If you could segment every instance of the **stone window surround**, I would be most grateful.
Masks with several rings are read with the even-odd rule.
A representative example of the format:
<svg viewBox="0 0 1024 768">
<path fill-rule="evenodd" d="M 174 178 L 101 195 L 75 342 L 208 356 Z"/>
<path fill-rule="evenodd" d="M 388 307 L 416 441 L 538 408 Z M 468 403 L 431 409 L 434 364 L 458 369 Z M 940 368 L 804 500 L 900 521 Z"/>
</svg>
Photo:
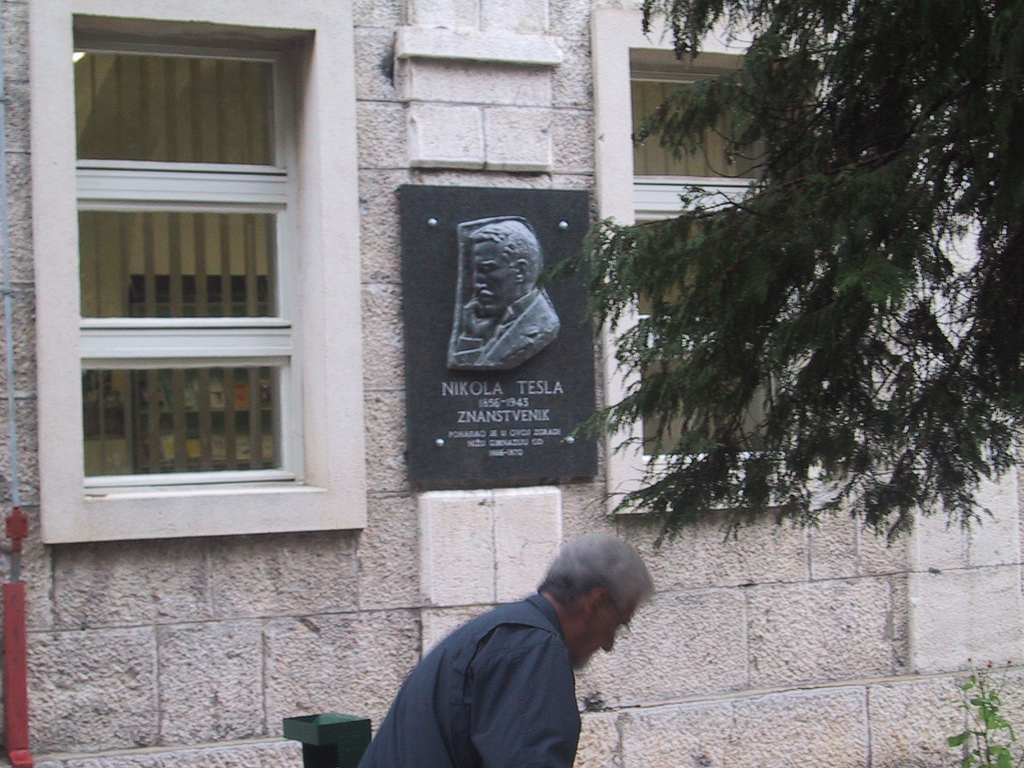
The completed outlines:
<svg viewBox="0 0 1024 768">
<path fill-rule="evenodd" d="M 554 166 L 550 125 L 552 117 L 550 79 L 544 94 L 544 77 L 536 78 L 536 73 L 549 72 L 562 64 L 564 58 L 558 37 L 502 31 L 483 31 L 467 27 L 403 26 L 396 29 L 395 54 L 403 97 L 410 104 L 407 116 L 409 157 L 411 167 L 540 173 L 550 172 Z M 525 104 L 520 101 L 526 92 L 531 92 Z M 487 71 L 490 77 L 476 76 Z"/>
<path fill-rule="evenodd" d="M 538 35 L 488 32 L 462 28 L 404 26 L 397 29 L 395 55 L 397 59 L 426 59 L 463 60 L 534 66 L 559 66 L 563 61 L 563 55 L 556 38 Z"/>
<path fill-rule="evenodd" d="M 185 0 L 167 5 L 144 0 L 52 0 L 30 4 L 30 68 L 33 102 L 31 118 L 32 207 L 36 277 L 40 479 L 42 539 L 49 543 L 361 528 L 366 518 L 359 263 L 357 173 L 353 31 L 350 4 L 332 4 L 328 14 L 319 0 L 302 0 L 283 6 L 246 0 Z M 229 42 L 257 48 L 282 47 L 295 51 L 302 77 L 297 140 L 302 191 L 297 207 L 300 292 L 304 327 L 296 341 L 297 353 L 304 360 L 303 413 L 305 475 L 296 481 L 157 488 L 128 488 L 91 494 L 84 487 L 81 384 L 78 345 L 66 341 L 78 328 L 77 221 L 72 53 L 75 16 L 91 25 L 99 19 L 125 36 L 198 45 Z"/>
</svg>

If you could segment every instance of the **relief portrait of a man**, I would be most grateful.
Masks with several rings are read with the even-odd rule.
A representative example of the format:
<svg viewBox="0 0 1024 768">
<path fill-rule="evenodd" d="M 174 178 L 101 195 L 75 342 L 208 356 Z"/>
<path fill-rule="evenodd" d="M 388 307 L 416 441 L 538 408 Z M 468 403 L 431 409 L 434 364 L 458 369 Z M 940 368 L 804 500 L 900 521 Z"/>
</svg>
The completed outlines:
<svg viewBox="0 0 1024 768">
<path fill-rule="evenodd" d="M 559 318 L 546 291 L 536 285 L 543 266 L 543 256 L 537 235 L 527 220 L 517 216 L 501 216 L 460 223 L 458 229 L 460 268 L 454 320 L 449 346 L 447 368 L 454 370 L 509 370 L 530 359 L 557 337 L 560 326 Z"/>
</svg>

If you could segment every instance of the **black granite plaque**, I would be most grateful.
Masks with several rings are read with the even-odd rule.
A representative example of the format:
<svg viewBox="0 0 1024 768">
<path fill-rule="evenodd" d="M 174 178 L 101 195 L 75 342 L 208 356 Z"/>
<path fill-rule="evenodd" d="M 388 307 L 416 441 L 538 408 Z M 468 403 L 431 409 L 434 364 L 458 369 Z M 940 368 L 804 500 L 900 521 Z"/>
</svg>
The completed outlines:
<svg viewBox="0 0 1024 768">
<path fill-rule="evenodd" d="M 588 225 L 589 194 L 573 191 L 404 186 L 399 190 L 404 304 L 408 466 L 411 480 L 446 486 L 466 486 L 493 479 L 534 479 L 589 476 L 597 472 L 595 441 L 571 433 L 594 410 L 593 330 L 585 315 L 585 288 L 579 276 L 537 284 L 538 272 L 578 252 Z"/>
</svg>

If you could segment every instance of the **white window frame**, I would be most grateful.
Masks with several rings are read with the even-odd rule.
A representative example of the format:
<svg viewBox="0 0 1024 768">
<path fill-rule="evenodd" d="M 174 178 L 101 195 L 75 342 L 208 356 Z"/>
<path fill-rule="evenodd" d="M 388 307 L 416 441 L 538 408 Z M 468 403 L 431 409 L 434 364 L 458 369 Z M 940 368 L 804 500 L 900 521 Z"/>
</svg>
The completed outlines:
<svg viewBox="0 0 1024 768">
<path fill-rule="evenodd" d="M 32 86 L 32 207 L 36 279 L 40 489 L 42 537 L 46 543 L 360 528 L 365 524 L 365 485 L 354 63 L 351 7 L 340 3 L 325 15 L 315 0 L 263 7 L 246 0 L 182 0 L 170 5 L 141 0 L 49 0 L 30 4 L 30 74 Z M 275 61 L 275 109 L 277 147 L 276 166 L 76 161 L 72 53 L 75 17 L 86 29 L 116 29 L 116 39 L 137 39 L 139 44 L 88 45 L 89 50 L 218 55 Z M 78 208 L 87 209 L 276 212 L 279 256 L 294 256 L 296 269 L 279 271 L 277 317 L 197 319 L 80 319 L 78 266 Z M 219 364 L 281 366 L 282 470 L 270 470 L 84 478 L 81 368 L 186 367 L 216 358 Z M 298 92 L 301 102 L 293 105 L 278 100 Z M 224 41 L 240 39 L 247 45 L 225 49 Z"/>
<path fill-rule="evenodd" d="M 634 176 L 630 50 L 672 50 L 671 36 L 656 18 L 647 36 L 642 31 L 642 13 L 638 10 L 605 8 L 595 10 L 591 18 L 595 111 L 595 153 L 596 193 L 599 217 L 625 224 L 669 218 L 681 210 L 680 194 L 687 185 L 722 191 L 723 195 L 736 195 L 750 183 L 747 179 Z M 640 488 L 650 463 L 658 458 L 643 452 L 643 424 L 634 423 L 609 436 L 606 440 L 608 511 L 634 511 L 616 509 L 623 496 Z M 635 311 L 623 315 L 616 328 L 602 328 L 603 369 L 606 403 L 619 403 L 638 380 L 638 373 L 621 370 L 615 358 L 615 337 L 636 324 L 641 315 Z M 742 55 L 746 48 L 741 41 L 729 40 L 725 34 L 711 33 L 702 42 L 702 52 Z"/>
<path fill-rule="evenodd" d="M 278 379 L 280 431 L 280 468 L 258 470 L 91 476 L 83 480 L 90 492 L 142 487 L 293 480 L 303 477 L 301 398 L 301 361 L 294 353 L 292 341 L 299 302 L 295 296 L 296 257 L 294 230 L 296 188 L 288 169 L 295 167 L 294 140 L 287 57 L 277 52 L 208 48 L 101 44 L 93 42 L 76 47 L 86 53 L 119 53 L 214 58 L 272 64 L 272 114 L 275 164 L 270 166 L 111 160 L 77 160 L 78 211 L 261 213 L 275 215 L 276 316 L 251 318 L 81 318 L 80 343 L 83 370 L 215 367 L 264 366 L 274 368 Z"/>
</svg>

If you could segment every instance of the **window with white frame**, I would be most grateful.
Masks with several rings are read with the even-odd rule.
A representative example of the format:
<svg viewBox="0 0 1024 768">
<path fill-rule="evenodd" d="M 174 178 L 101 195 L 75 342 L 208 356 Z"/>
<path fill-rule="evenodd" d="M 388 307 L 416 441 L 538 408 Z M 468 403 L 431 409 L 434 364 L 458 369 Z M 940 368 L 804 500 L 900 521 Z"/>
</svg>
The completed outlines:
<svg viewBox="0 0 1024 768">
<path fill-rule="evenodd" d="M 260 5 L 247 0 L 117 1 L 49 0 L 29 5 L 32 218 L 35 279 L 40 535 L 48 543 L 256 534 L 361 528 L 367 521 L 354 34 L 351 4 L 322 2 Z"/>
<path fill-rule="evenodd" d="M 631 140 L 641 115 L 678 85 L 737 68 L 746 46 L 731 36 L 710 34 L 701 44 L 702 55 L 685 66 L 673 57 L 671 32 L 656 17 L 645 32 L 640 10 L 603 8 L 594 10 L 592 25 L 596 143 L 596 190 L 599 216 L 625 224 L 662 219 L 678 214 L 681 207 L 680 193 L 689 184 L 731 195 L 740 194 L 749 182 L 748 170 L 720 154 L 722 148 L 709 145 L 698 156 L 672 159 L 653 139 L 636 148 Z M 615 510 L 622 495 L 638 488 L 659 446 L 653 445 L 649 429 L 645 435 L 644 424 L 631 424 L 608 438 L 608 509 Z M 617 329 L 604 329 L 604 368 L 607 402 L 619 402 L 634 385 L 639 374 L 619 368 L 614 352 L 614 334 L 640 318 L 643 308 L 638 306 L 632 315 L 622 317 Z"/>
<path fill-rule="evenodd" d="M 689 186 L 716 192 L 724 198 L 738 197 L 757 174 L 758 147 L 743 153 L 730 153 L 724 141 L 729 129 L 727 117 L 716 129 L 706 133 L 697 152 L 676 155 L 662 146 L 656 135 L 634 143 L 633 157 L 635 221 L 640 222 L 669 218 L 680 211 L 680 193 Z M 712 53 L 699 55 L 696 61 L 682 64 L 671 51 L 651 49 L 630 50 L 630 75 L 633 136 L 640 135 L 645 119 L 656 112 L 679 88 L 686 88 L 702 79 L 718 77 L 741 66 L 742 56 L 733 54 Z M 678 418 L 661 431 L 656 424 L 645 421 L 643 425 L 643 454 L 649 457 L 664 454 L 677 441 L 682 429 L 682 421 Z M 756 408 L 748 413 L 742 428 L 744 435 L 756 435 L 764 409 Z M 637 311 L 646 312 L 643 299 Z"/>
<path fill-rule="evenodd" d="M 280 55 L 215 50 L 132 48 L 97 45 L 78 48 L 74 55 L 76 118 L 83 428 L 86 487 L 120 486 L 284 479 L 301 475 L 301 416 L 298 397 L 299 362 L 293 352 L 295 259 L 290 106 L 286 103 Z"/>
<path fill-rule="evenodd" d="M 746 154 L 728 153 L 723 137 L 728 127 L 723 123 L 720 131 L 708 131 L 698 152 L 675 156 L 661 145 L 656 135 L 633 145 L 634 200 L 636 221 L 647 221 L 667 218 L 679 212 L 680 202 L 679 194 L 684 186 L 695 186 L 718 191 L 727 196 L 739 195 L 756 174 L 756 150 Z M 695 62 L 684 64 L 678 61 L 671 51 L 652 49 L 632 49 L 629 55 L 633 136 L 638 134 L 646 117 L 652 114 L 677 90 L 705 78 L 715 77 L 738 68 L 743 60 L 739 54 L 702 53 Z"/>
</svg>

